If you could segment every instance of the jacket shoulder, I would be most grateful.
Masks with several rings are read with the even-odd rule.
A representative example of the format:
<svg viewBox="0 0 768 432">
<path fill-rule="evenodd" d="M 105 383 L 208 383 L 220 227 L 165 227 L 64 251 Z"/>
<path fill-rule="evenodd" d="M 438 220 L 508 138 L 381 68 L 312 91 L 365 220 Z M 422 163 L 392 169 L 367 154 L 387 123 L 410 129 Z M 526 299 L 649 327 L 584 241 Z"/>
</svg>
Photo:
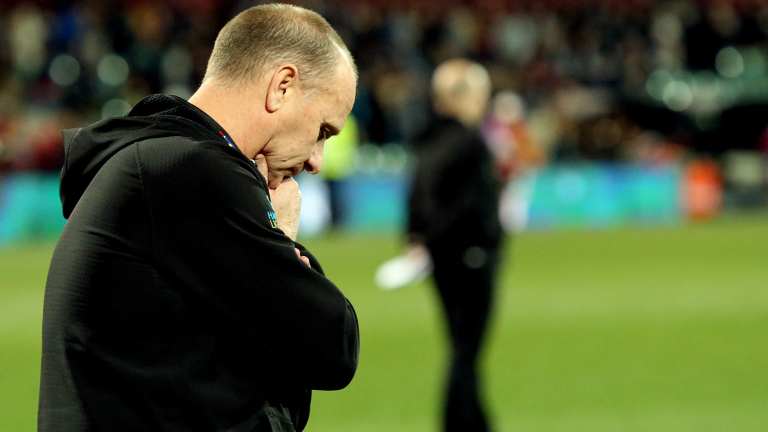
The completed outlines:
<svg viewBox="0 0 768 432">
<path fill-rule="evenodd" d="M 236 150 L 217 140 L 207 139 L 202 140 L 183 136 L 173 136 L 145 140 L 137 143 L 140 167 L 146 176 L 173 176 L 186 175 L 203 180 L 210 181 L 209 176 L 231 180 L 243 180 L 254 181 L 259 184 L 264 183 L 252 163 Z"/>
<path fill-rule="evenodd" d="M 259 225 L 270 230 L 277 229 L 266 183 L 254 164 L 237 151 L 218 141 L 202 141 L 181 137 L 168 137 L 144 141 L 137 143 L 138 164 L 143 184 L 158 217 L 162 214 L 191 214 L 199 212 L 213 212 L 222 218 L 246 216 Z"/>
<path fill-rule="evenodd" d="M 230 158 L 234 155 L 228 155 L 226 146 L 219 142 L 209 139 L 199 139 L 192 137 L 179 135 L 173 136 L 145 139 L 136 143 L 139 148 L 142 161 L 150 162 L 154 160 L 162 161 L 173 164 L 173 163 L 194 161 L 198 157 Z"/>
</svg>

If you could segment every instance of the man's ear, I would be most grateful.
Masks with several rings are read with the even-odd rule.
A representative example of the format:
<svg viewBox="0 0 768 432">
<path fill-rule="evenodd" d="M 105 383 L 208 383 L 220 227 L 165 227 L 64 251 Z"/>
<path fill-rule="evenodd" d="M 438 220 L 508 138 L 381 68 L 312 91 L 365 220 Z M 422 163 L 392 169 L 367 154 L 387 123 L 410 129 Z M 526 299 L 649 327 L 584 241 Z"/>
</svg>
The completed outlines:
<svg viewBox="0 0 768 432">
<path fill-rule="evenodd" d="M 298 84 L 299 72 L 295 65 L 291 64 L 284 64 L 275 69 L 271 77 L 267 91 L 266 100 L 266 109 L 270 114 L 280 109 L 285 103 L 287 98 L 290 97 Z"/>
</svg>

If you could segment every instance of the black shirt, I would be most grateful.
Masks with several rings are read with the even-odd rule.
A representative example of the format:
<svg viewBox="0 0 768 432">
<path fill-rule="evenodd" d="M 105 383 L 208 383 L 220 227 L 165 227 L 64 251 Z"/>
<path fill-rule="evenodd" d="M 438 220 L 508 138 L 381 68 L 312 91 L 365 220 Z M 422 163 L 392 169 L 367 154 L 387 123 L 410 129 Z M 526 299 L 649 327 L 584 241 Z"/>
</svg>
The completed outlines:
<svg viewBox="0 0 768 432">
<path fill-rule="evenodd" d="M 357 368 L 358 328 L 354 310 L 343 294 L 324 276 L 317 260 L 276 228 L 266 184 L 252 162 L 225 141 L 226 132 L 206 114 L 180 98 L 158 95 L 143 99 L 126 117 L 106 120 L 83 129 L 65 131 L 66 161 L 62 171 L 61 196 L 67 223 L 52 260 L 45 295 L 39 431 L 247 431 L 304 429 L 312 389 L 335 390 L 347 386 Z M 294 247 L 299 247 L 312 263 L 311 270 L 296 257 Z"/>
<path fill-rule="evenodd" d="M 478 130 L 468 128 L 455 120 L 438 116 L 426 130 L 414 140 L 416 162 L 408 196 L 408 234 L 411 240 L 423 242 L 431 249 L 463 249 L 470 246 L 497 247 L 501 240 L 503 233 L 499 218 L 499 204 L 500 182 L 494 167 L 492 157 Z"/>
</svg>

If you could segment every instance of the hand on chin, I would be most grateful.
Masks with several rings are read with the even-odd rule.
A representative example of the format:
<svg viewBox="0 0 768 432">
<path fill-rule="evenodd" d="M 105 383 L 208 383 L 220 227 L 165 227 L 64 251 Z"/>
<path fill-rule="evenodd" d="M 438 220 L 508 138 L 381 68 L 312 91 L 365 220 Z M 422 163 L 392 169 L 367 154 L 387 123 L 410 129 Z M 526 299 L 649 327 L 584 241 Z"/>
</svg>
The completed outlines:
<svg viewBox="0 0 768 432">
<path fill-rule="evenodd" d="M 258 171 L 267 182 L 268 188 L 273 190 L 277 189 L 282 182 L 288 177 L 283 174 L 269 169 L 269 167 L 266 159 L 263 154 L 258 154 L 254 160 Z"/>
</svg>

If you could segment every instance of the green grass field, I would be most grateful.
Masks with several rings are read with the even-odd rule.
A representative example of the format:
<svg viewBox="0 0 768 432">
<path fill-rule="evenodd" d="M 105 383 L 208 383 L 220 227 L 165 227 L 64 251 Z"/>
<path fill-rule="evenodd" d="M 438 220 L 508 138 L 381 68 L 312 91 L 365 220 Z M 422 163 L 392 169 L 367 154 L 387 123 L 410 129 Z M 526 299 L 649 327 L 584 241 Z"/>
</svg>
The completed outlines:
<svg viewBox="0 0 768 432">
<path fill-rule="evenodd" d="M 487 396 L 497 430 L 523 432 L 631 431 L 644 432 L 768 431 L 768 216 L 728 217 L 713 223 L 681 227 L 525 233 L 509 243 L 489 345 L 484 357 Z M 381 292 L 372 285 L 372 274 L 379 263 L 398 252 L 398 240 L 385 236 L 335 236 L 306 242 L 320 258 L 331 278 L 337 281 L 357 307 L 362 330 L 361 368 L 351 386 L 342 392 L 316 392 L 308 430 L 342 432 L 437 431 L 444 347 L 442 323 L 429 284 L 411 286 L 395 292 Z M 42 290 L 51 249 L 51 244 L 0 250 L 0 432 L 34 431 L 39 365 Z"/>
</svg>

